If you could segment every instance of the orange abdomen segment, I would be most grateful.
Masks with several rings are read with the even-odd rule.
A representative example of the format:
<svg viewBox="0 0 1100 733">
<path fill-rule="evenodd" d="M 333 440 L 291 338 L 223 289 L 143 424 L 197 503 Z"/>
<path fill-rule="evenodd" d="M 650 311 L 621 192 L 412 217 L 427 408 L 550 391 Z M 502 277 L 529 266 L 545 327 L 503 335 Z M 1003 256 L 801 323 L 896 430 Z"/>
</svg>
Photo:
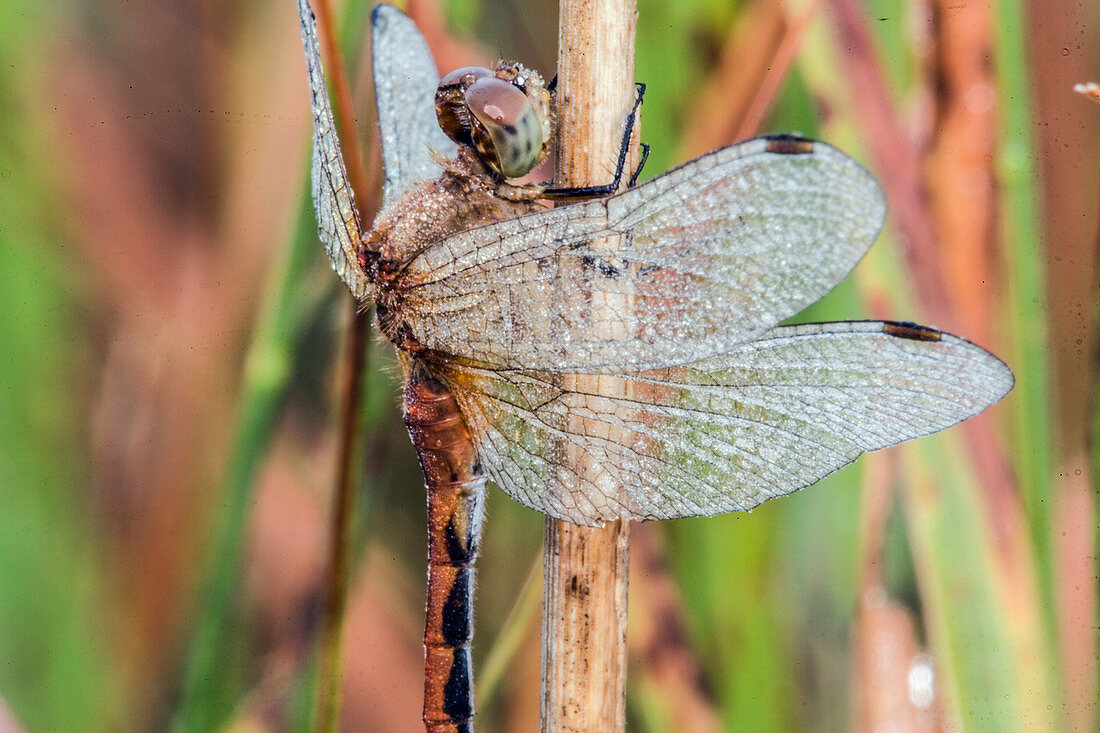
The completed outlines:
<svg viewBox="0 0 1100 733">
<path fill-rule="evenodd" d="M 482 517 L 486 478 L 481 471 L 472 439 L 453 396 L 441 382 L 416 367 L 405 387 L 405 421 L 421 463 L 427 488 L 429 536 L 427 605 L 425 635 L 425 699 L 423 717 L 427 731 L 463 733 L 471 730 L 474 711 L 470 653 L 474 575 Z"/>
</svg>

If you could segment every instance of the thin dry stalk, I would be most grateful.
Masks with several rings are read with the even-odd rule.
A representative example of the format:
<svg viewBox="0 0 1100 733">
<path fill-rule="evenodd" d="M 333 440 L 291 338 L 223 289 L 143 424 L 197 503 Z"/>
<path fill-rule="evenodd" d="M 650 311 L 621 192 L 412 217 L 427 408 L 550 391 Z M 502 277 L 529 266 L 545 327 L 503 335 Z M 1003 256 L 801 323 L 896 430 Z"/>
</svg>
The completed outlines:
<svg viewBox="0 0 1100 733">
<path fill-rule="evenodd" d="M 341 417 L 336 477 L 331 509 L 329 559 L 325 580 L 326 601 L 319 634 L 319 662 L 318 705 L 314 728 L 317 733 L 335 732 L 339 718 L 340 691 L 343 663 L 342 651 L 353 540 L 353 524 L 356 477 L 355 469 L 361 411 L 362 376 L 366 367 L 366 334 L 369 327 L 368 315 L 351 299 L 346 344 L 341 399 Z M 374 201 L 363 201 L 363 192 L 371 190 L 362 152 L 354 127 L 350 89 L 335 37 L 329 0 L 314 0 L 321 36 L 322 49 L 334 91 L 338 127 L 345 156 L 345 163 L 353 190 L 360 193 L 356 208 L 369 217 L 374 209 Z"/>
<path fill-rule="evenodd" d="M 853 646 L 853 726 L 856 731 L 874 731 L 895 727 L 915 733 L 931 733 L 942 729 L 943 714 L 939 692 L 932 683 L 917 685 L 913 676 L 931 668 L 931 659 L 925 657 L 918 640 L 916 623 L 910 610 L 890 597 L 886 588 L 885 551 L 888 518 L 895 499 L 894 485 L 897 479 L 897 455 L 887 452 L 865 456 L 864 492 L 861 511 L 860 590 Z"/>
<path fill-rule="evenodd" d="M 332 96 L 335 108 L 336 125 L 339 135 L 348 177 L 355 196 L 357 208 L 364 219 L 370 219 L 373 215 L 374 208 L 368 208 L 363 205 L 373 203 L 364 200 L 364 196 L 375 188 L 368 183 L 372 180 L 364 166 L 365 157 L 353 124 L 354 116 L 350 87 L 336 39 L 330 0 L 313 0 L 313 6 L 319 29 L 319 38 L 326 74 L 333 91 Z"/>
<path fill-rule="evenodd" d="M 688 160 L 745 137 L 742 133 L 749 125 L 746 120 L 749 110 L 760 104 L 765 80 L 776 65 L 778 52 L 791 32 L 787 9 L 778 3 L 753 2 L 746 6 L 730 29 L 713 70 L 708 74 L 704 85 L 694 96 L 689 114 L 683 115 L 687 128 L 680 141 L 675 160 Z M 765 111 L 773 97 L 769 96 L 763 103 Z"/>
<path fill-rule="evenodd" d="M 1100 730 L 1100 707 L 1096 703 L 1100 680 L 1100 639 L 1095 631 L 1100 605 L 1096 534 L 1097 496 L 1094 470 L 1096 451 L 1097 377 L 1100 373 L 1100 315 L 1095 294 L 1100 290 L 1100 169 L 1096 167 L 1095 141 L 1100 139 L 1100 109 L 1085 100 L 1100 103 L 1100 86 L 1094 82 L 1078 83 L 1072 88 L 1082 99 L 1067 94 L 1068 81 L 1096 77 L 1096 50 L 1100 37 L 1096 4 L 1030 1 L 1026 5 L 1031 22 L 1026 35 L 1034 82 L 1035 119 L 1042 123 L 1034 137 L 1037 157 L 1042 163 L 1040 178 L 1048 301 L 1045 312 L 1049 322 L 1058 445 L 1057 480 L 1050 486 L 1055 508 L 1052 518 L 1057 622 L 1068 730 Z"/>
<path fill-rule="evenodd" d="M 366 334 L 369 326 L 367 314 L 352 300 L 343 368 L 344 372 L 336 483 L 331 509 L 330 526 L 329 559 L 325 581 L 326 604 L 321 622 L 318 700 L 318 712 L 315 722 L 316 733 L 335 733 L 339 716 L 340 691 L 343 663 L 343 641 L 347 604 L 351 560 L 353 552 L 353 519 L 355 511 L 357 449 L 361 411 L 362 376 L 366 368 Z"/>
<path fill-rule="evenodd" d="M 774 56 L 761 79 L 757 92 L 745 114 L 740 126 L 732 141 L 748 138 L 755 134 L 763 122 L 772 102 L 778 94 L 780 86 L 792 64 L 807 27 L 822 5 L 823 0 L 811 0 L 806 7 L 791 19 L 785 27 Z"/>
<path fill-rule="evenodd" d="M 617 521 L 602 528 L 586 528 L 547 519 L 545 543 L 541 731 L 622 731 L 625 726 L 626 619 L 629 524 Z M 636 12 L 632 0 L 565 0 L 560 5 L 558 84 L 559 115 L 558 166 L 558 184 L 577 186 L 607 182 L 620 148 L 622 125 L 634 98 L 634 47 Z M 572 471 L 596 483 L 602 479 L 589 460 L 563 445 L 562 455 Z M 584 382 L 593 378 L 567 377 L 568 387 L 591 392 Z M 593 307 L 613 307 L 621 314 L 630 306 L 625 297 L 621 303 L 594 303 Z M 620 322 L 624 333 L 612 335 L 628 336 L 628 325 Z"/>
<path fill-rule="evenodd" d="M 796 56 L 810 22 L 820 10 L 824 0 L 812 0 L 797 11 L 769 2 L 756 2 L 748 5 L 731 31 L 715 68 L 708 76 L 708 82 L 696 96 L 690 115 L 684 116 L 690 125 L 676 157 L 685 161 L 722 146 L 748 138 L 758 133 Z"/>
<path fill-rule="evenodd" d="M 923 184 L 925 161 L 922 150 L 911 141 L 893 107 L 883 69 L 875 58 L 871 34 L 865 12 L 853 0 L 832 0 L 837 42 L 844 52 L 840 57 L 845 67 L 856 115 L 863 120 L 861 130 L 867 137 L 869 150 L 877 170 L 887 172 L 881 179 L 897 227 L 905 244 L 903 251 L 911 272 L 922 310 L 931 322 L 945 328 L 960 322 L 943 280 L 938 243 L 944 223 L 938 220 Z M 962 426 L 978 474 L 985 477 L 980 486 L 987 496 L 986 503 L 996 543 L 1006 557 L 1021 558 L 1022 548 L 1013 546 L 1023 519 L 1016 495 L 1015 481 L 1005 455 L 992 435 L 993 424 L 988 416 L 979 416 Z"/>
</svg>

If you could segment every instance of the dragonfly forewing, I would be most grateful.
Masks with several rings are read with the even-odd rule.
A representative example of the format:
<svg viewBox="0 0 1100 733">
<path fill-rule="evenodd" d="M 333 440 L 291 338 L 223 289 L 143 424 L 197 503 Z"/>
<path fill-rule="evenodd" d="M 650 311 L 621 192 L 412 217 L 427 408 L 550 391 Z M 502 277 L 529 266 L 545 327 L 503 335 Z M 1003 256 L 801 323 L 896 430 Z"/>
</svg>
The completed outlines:
<svg viewBox="0 0 1100 733">
<path fill-rule="evenodd" d="M 372 52 L 374 84 L 385 174 L 383 206 L 387 206 L 399 199 L 414 183 L 438 177 L 443 170 L 438 160 L 454 158 L 457 146 L 442 132 L 437 122 L 434 97 L 440 77 L 424 38 L 410 19 L 391 5 L 378 5 L 372 13 Z"/>
<path fill-rule="evenodd" d="M 456 367 L 453 372 L 454 388 L 493 481 L 520 502 L 555 517 L 584 525 L 612 519 L 663 519 L 748 510 L 769 499 L 808 486 L 863 454 L 941 430 L 984 410 L 1012 389 L 1013 373 L 993 355 L 962 339 L 924 327 L 880 322 L 841 322 L 780 327 L 723 355 L 686 366 L 640 372 L 598 375 L 601 388 L 585 394 L 562 389 L 552 373 Z M 609 496 L 596 478 L 563 472 L 556 456 L 563 441 L 587 455 L 620 491 Z M 631 398 L 618 397 L 628 385 Z"/>
<path fill-rule="evenodd" d="M 878 236 L 886 209 L 875 179 L 855 162 L 827 144 L 805 141 L 792 153 L 789 138 L 760 138 L 713 152 L 615 197 L 557 208 L 453 235 L 428 248 L 407 265 L 398 286 L 403 292 L 403 315 L 419 343 L 431 349 L 489 366 L 567 372 L 631 371 L 679 365 L 726 353 L 818 300 L 850 272 Z M 633 308 L 628 318 L 613 308 L 596 307 L 613 299 L 607 296 L 628 296 Z M 619 236 L 612 247 L 591 245 L 596 238 Z"/>
<path fill-rule="evenodd" d="M 358 249 L 362 234 L 361 223 L 348 177 L 331 110 L 321 60 L 315 20 L 307 0 L 298 0 L 302 40 L 306 58 L 314 126 L 312 172 L 312 190 L 319 235 L 333 268 L 356 298 L 362 299 L 371 296 L 373 285 L 358 263 Z"/>
</svg>

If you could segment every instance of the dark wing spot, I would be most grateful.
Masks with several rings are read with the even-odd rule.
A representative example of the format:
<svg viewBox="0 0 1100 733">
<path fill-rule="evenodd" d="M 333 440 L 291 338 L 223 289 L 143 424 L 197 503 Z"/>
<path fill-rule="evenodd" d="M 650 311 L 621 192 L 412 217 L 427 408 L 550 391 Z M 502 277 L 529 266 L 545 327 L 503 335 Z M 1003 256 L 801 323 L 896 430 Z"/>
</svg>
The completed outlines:
<svg viewBox="0 0 1100 733">
<path fill-rule="evenodd" d="M 889 336 L 894 337 L 917 341 L 932 342 L 937 342 L 942 340 L 942 333 L 937 330 L 917 324 L 913 322 L 905 321 L 907 322 L 885 322 L 883 325 L 883 333 Z"/>
<path fill-rule="evenodd" d="M 791 155 L 808 154 L 813 152 L 814 141 L 794 135 L 779 135 L 769 137 L 766 147 L 766 152 L 774 153 L 784 155 Z"/>
</svg>

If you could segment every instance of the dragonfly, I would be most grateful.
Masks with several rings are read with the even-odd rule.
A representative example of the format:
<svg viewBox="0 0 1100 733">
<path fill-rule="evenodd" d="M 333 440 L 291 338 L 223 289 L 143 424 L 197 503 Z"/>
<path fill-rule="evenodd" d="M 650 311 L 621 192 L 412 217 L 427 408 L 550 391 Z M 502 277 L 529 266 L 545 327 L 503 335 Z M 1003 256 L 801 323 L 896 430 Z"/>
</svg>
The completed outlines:
<svg viewBox="0 0 1100 733">
<path fill-rule="evenodd" d="M 372 13 L 372 61 L 385 177 L 382 208 L 369 232 L 358 214 L 334 125 L 309 0 L 298 0 L 314 119 L 312 182 L 318 232 L 335 271 L 364 307 L 373 305 L 379 329 L 396 346 L 404 377 L 404 419 L 423 468 L 428 497 L 429 575 L 426 607 L 424 724 L 430 731 L 472 731 L 471 661 L 473 578 L 488 481 L 531 509 L 579 525 L 597 525 L 610 520 L 653 520 L 744 511 L 812 484 L 860 455 L 950 427 L 999 401 L 1013 386 L 1013 372 L 995 356 L 960 337 L 903 320 L 779 325 L 825 295 L 852 270 L 878 236 L 886 215 L 883 193 L 869 172 L 828 144 L 790 135 L 761 137 L 721 148 L 619 193 L 611 186 L 576 191 L 514 182 L 544 157 L 552 129 L 553 99 L 539 75 L 517 64 L 459 69 L 440 79 L 428 47 L 412 21 L 395 8 L 380 4 Z M 634 119 L 624 120 L 624 145 Z M 543 199 L 565 199 L 550 209 Z"/>
</svg>

